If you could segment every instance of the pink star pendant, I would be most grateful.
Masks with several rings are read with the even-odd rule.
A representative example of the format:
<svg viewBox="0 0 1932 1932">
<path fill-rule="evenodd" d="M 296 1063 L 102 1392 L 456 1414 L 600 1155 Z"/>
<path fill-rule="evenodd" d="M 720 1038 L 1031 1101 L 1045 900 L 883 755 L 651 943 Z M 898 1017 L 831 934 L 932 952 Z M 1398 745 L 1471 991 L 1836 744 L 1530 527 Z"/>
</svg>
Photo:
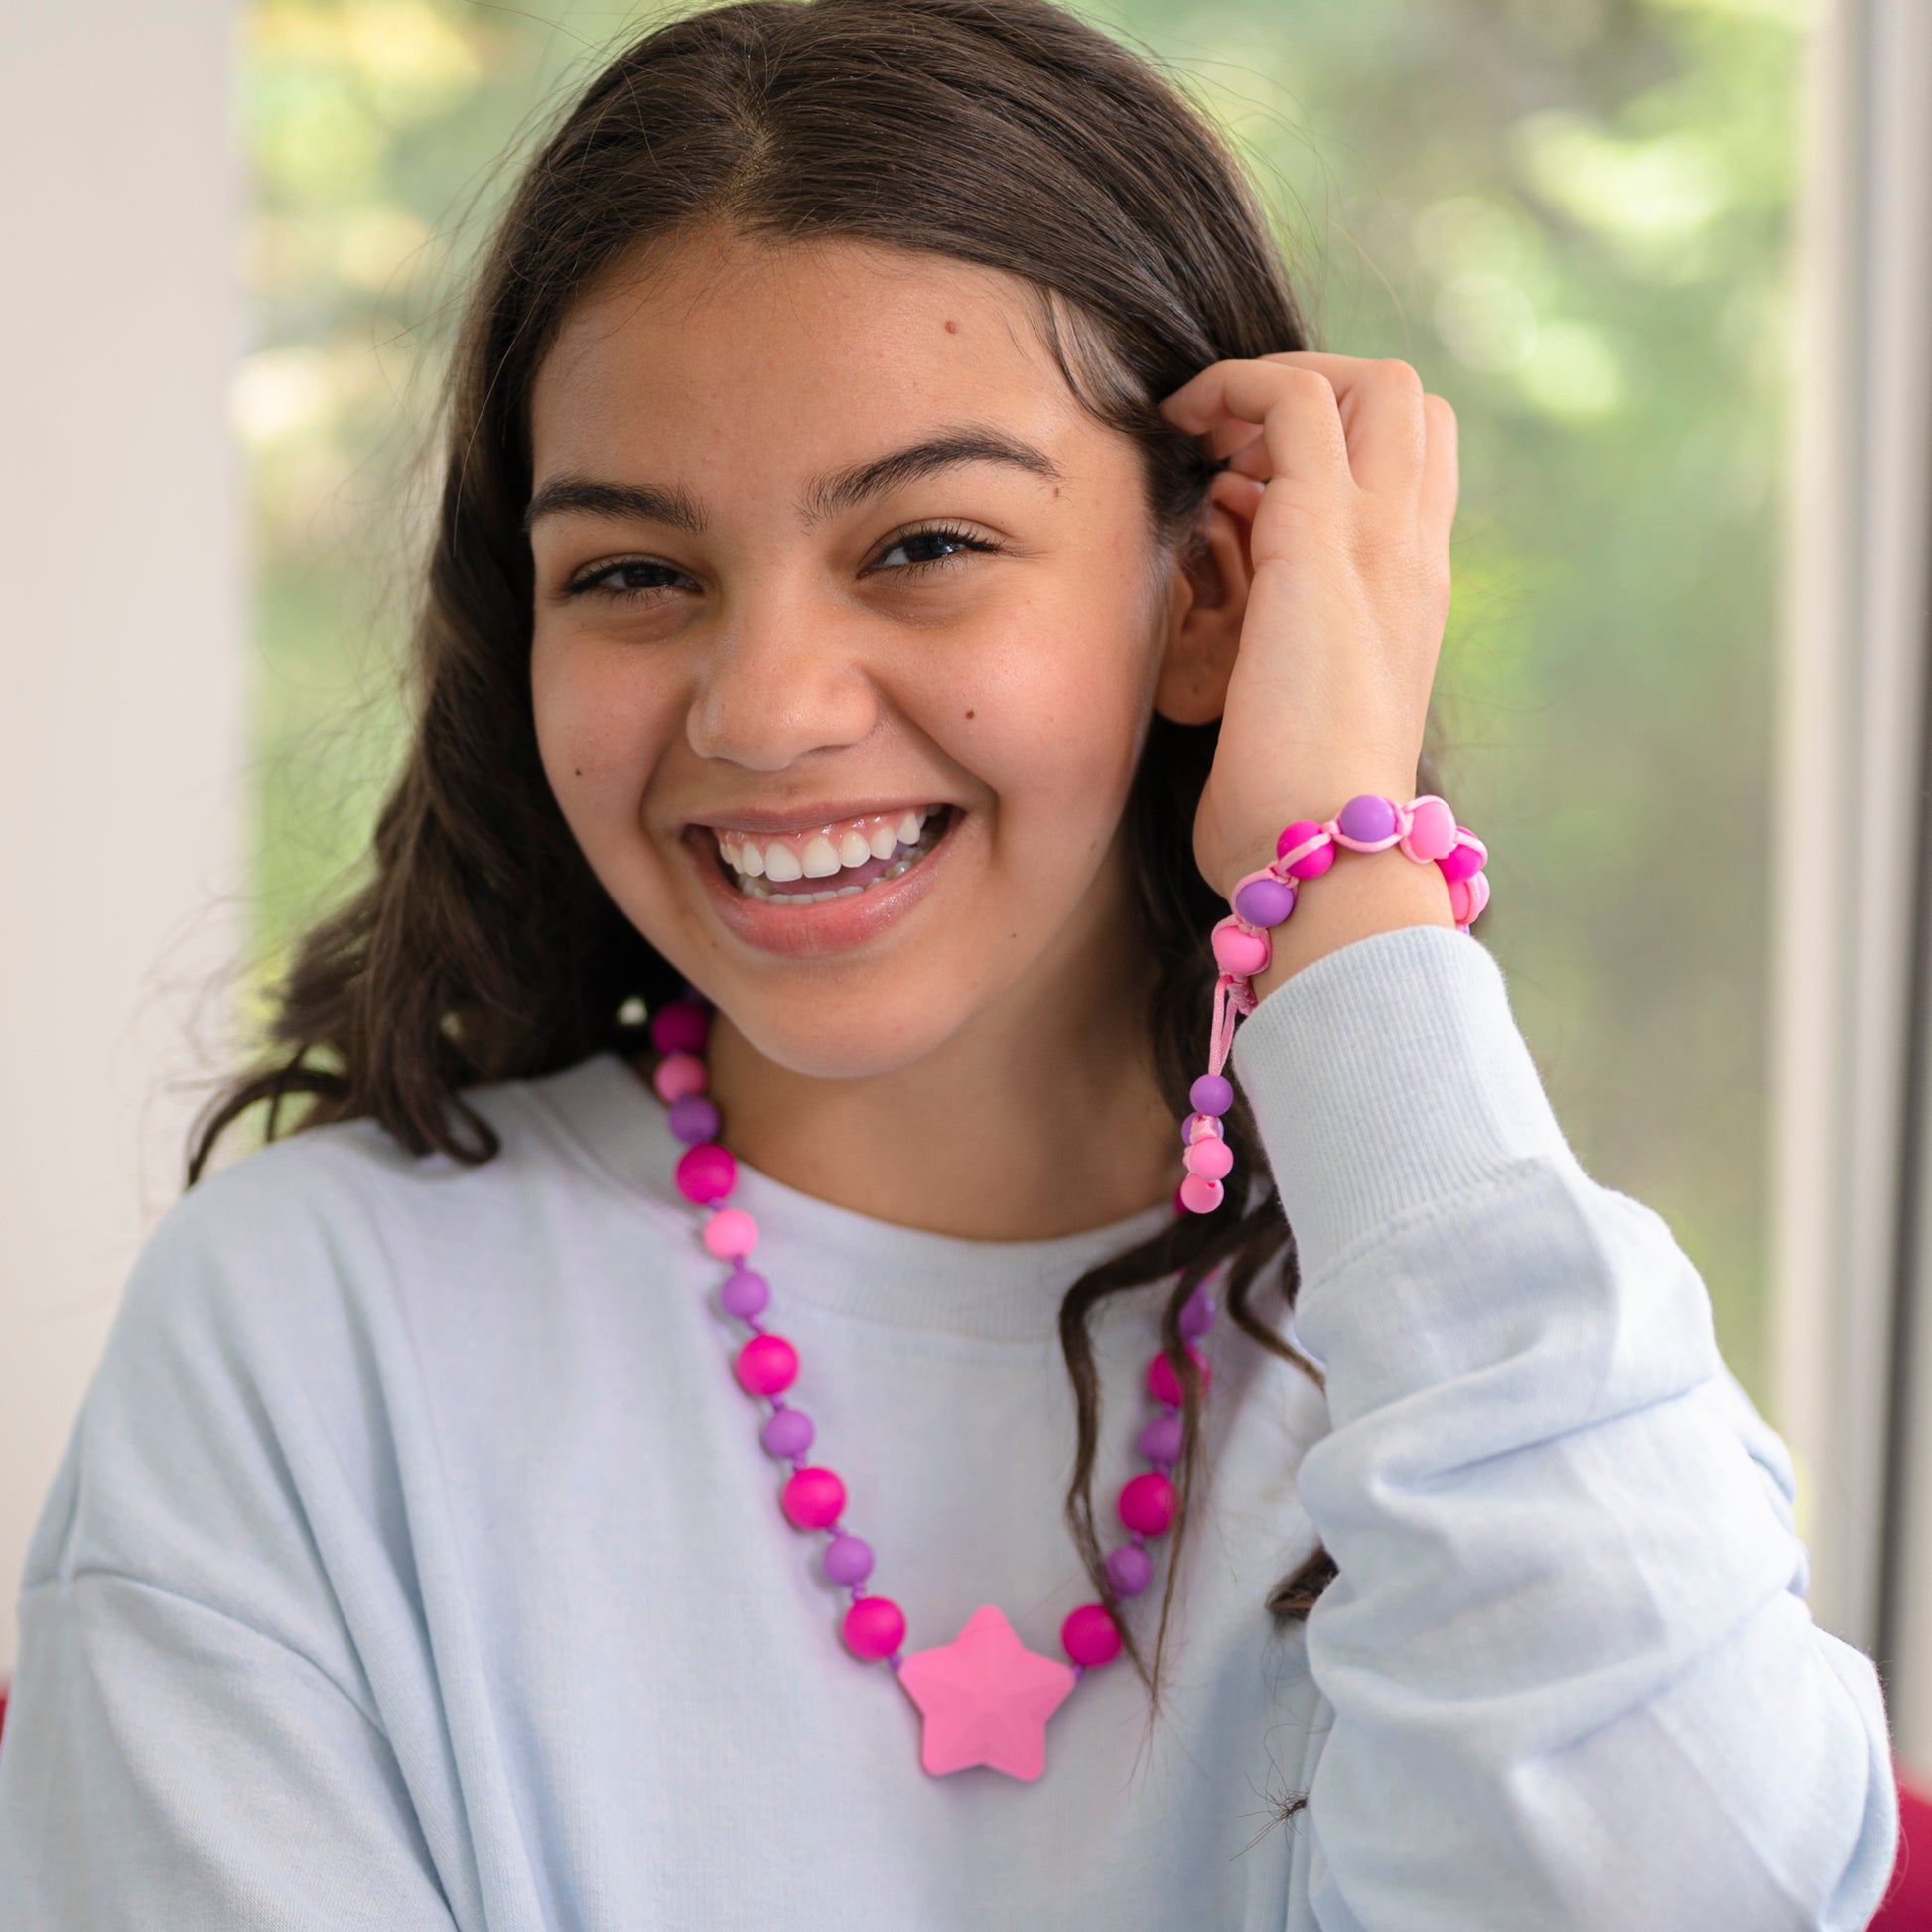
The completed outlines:
<svg viewBox="0 0 1932 1932">
<path fill-rule="evenodd" d="M 1027 1650 L 1002 1612 L 990 1603 L 976 1610 L 950 1644 L 913 1653 L 902 1659 L 897 1678 L 923 1716 L 921 1765 L 927 1773 L 939 1775 L 983 1764 L 1022 1780 L 1036 1780 L 1044 1771 L 1044 1723 L 1072 1691 L 1077 1676 L 1070 1666 Z"/>
</svg>

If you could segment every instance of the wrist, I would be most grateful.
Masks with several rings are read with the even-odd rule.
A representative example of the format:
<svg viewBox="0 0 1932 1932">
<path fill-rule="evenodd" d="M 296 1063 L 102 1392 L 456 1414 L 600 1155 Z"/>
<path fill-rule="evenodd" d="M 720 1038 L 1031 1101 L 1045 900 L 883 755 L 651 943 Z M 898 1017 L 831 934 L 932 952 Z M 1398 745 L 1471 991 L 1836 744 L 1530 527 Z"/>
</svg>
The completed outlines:
<svg viewBox="0 0 1932 1932">
<path fill-rule="evenodd" d="M 1435 864 L 1417 865 L 1393 850 L 1349 855 L 1298 895 L 1294 915 L 1270 931 L 1270 963 L 1252 977 L 1252 988 L 1257 1001 L 1313 961 L 1368 935 L 1408 926 L 1430 924 L 1454 929 L 1457 923 L 1450 901 L 1449 883 Z"/>
</svg>

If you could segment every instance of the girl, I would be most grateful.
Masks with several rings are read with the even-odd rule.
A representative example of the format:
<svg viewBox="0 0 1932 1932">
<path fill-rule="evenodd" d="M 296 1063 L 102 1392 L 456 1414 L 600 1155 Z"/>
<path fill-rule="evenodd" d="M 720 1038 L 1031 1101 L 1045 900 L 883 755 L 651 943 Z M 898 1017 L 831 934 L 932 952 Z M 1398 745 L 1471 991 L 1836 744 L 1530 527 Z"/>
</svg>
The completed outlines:
<svg viewBox="0 0 1932 1932">
<path fill-rule="evenodd" d="M 529 170 L 482 273 L 455 369 L 448 470 L 420 623 L 421 711 L 361 894 L 311 932 L 284 990 L 275 1052 L 210 1114 L 189 1178 L 246 1108 L 297 1131 L 195 1184 L 145 1248 L 27 1562 L 16 1703 L 0 1761 L 0 1886 L 10 1927 L 543 1928 L 1862 1927 L 1889 1872 L 1896 1827 L 1885 1719 L 1870 1662 L 1810 1623 L 1788 1457 L 1716 1354 L 1705 1287 L 1658 1216 L 1583 1173 L 1553 1116 L 1474 918 L 1480 846 L 1435 798 L 1424 720 L 1448 606 L 1456 426 L 1406 366 L 1312 351 L 1255 199 L 1221 142 L 1146 65 L 1044 0 L 751 0 L 661 26 L 602 74 Z"/>
</svg>

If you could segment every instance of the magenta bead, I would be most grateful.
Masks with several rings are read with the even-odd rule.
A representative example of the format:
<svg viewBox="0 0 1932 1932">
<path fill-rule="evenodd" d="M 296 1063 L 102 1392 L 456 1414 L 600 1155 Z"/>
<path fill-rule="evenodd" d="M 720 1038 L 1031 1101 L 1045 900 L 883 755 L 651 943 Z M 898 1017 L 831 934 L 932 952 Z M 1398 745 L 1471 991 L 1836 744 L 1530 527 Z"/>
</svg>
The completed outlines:
<svg viewBox="0 0 1932 1932">
<path fill-rule="evenodd" d="M 1177 1322 L 1180 1334 L 1188 1341 L 1197 1340 L 1211 1328 L 1216 1315 L 1212 1300 L 1203 1284 L 1196 1286 L 1179 1311 Z"/>
<path fill-rule="evenodd" d="M 1221 1181 L 1209 1179 L 1199 1174 L 1189 1173 L 1179 1185 L 1178 1194 L 1182 1207 L 1187 1211 L 1198 1213 L 1212 1212 L 1220 1206 L 1224 1197 L 1224 1189 Z"/>
<path fill-rule="evenodd" d="M 1473 835 L 1458 827 L 1458 844 L 1449 853 L 1437 861 L 1445 879 L 1452 884 L 1469 877 L 1481 869 L 1486 857 L 1486 851 Z"/>
<path fill-rule="evenodd" d="M 1251 924 L 1260 927 L 1273 927 L 1285 921 L 1293 911 L 1296 898 L 1294 889 L 1271 875 L 1250 880 L 1236 890 L 1232 902 L 1235 912 Z"/>
<path fill-rule="evenodd" d="M 828 1528 L 837 1521 L 845 1506 L 846 1492 L 842 1479 L 828 1467 L 805 1467 L 795 1471 L 783 1486 L 780 1499 L 782 1512 L 795 1528 L 812 1530 Z"/>
<path fill-rule="evenodd" d="M 736 1182 L 736 1162 L 729 1150 L 714 1141 L 689 1147 L 676 1164 L 675 1178 L 680 1192 L 693 1203 L 702 1205 L 721 1200 L 730 1194 Z"/>
<path fill-rule="evenodd" d="M 1230 1112 L 1234 1097 L 1232 1085 L 1225 1077 L 1214 1074 L 1204 1074 L 1194 1080 L 1190 1089 L 1190 1103 L 1195 1112 L 1218 1117 Z"/>
<path fill-rule="evenodd" d="M 671 1103 L 668 1112 L 668 1124 L 674 1137 L 688 1145 L 714 1140 L 720 1129 L 720 1116 L 715 1104 L 703 1095 L 694 1093 L 681 1096 Z"/>
<path fill-rule="evenodd" d="M 863 1583 L 870 1575 L 874 1567 L 874 1555 L 869 1545 L 857 1536 L 846 1534 L 833 1538 L 824 1552 L 824 1570 L 829 1581 L 841 1587 L 852 1587 Z"/>
<path fill-rule="evenodd" d="M 1183 1441 L 1183 1427 L 1180 1415 L 1164 1413 L 1149 1420 L 1141 1430 L 1137 1446 L 1140 1455 L 1149 1462 L 1172 1465 L 1179 1461 Z"/>
<path fill-rule="evenodd" d="M 903 1640 L 906 1628 L 904 1614 L 891 1598 L 869 1594 L 853 1603 L 843 1619 L 843 1639 L 855 1656 L 867 1661 L 880 1661 L 893 1655 Z"/>
<path fill-rule="evenodd" d="M 1223 1139 L 1204 1138 L 1187 1146 L 1183 1158 L 1183 1164 L 1189 1174 L 1217 1182 L 1225 1178 L 1234 1166 L 1234 1154 Z"/>
<path fill-rule="evenodd" d="M 708 1076 L 703 1060 L 689 1053 L 673 1053 L 659 1063 L 652 1075 L 653 1088 L 661 1099 L 668 1105 L 688 1096 L 702 1094 L 706 1088 Z"/>
<path fill-rule="evenodd" d="M 1121 1489 L 1118 1501 L 1119 1518 L 1129 1530 L 1144 1536 L 1157 1536 L 1165 1533 L 1172 1524 L 1176 1500 L 1174 1488 L 1168 1476 L 1157 1471 L 1148 1471 L 1130 1478 Z"/>
<path fill-rule="evenodd" d="M 1069 1613 L 1061 1626 L 1061 1643 L 1069 1659 L 1083 1668 L 1098 1668 L 1113 1660 L 1121 1651 L 1121 1636 L 1113 1618 L 1102 1603 L 1090 1603 L 1079 1606 Z"/>
<path fill-rule="evenodd" d="M 814 1439 L 815 1427 L 806 1412 L 790 1407 L 776 1409 L 765 1422 L 760 1432 L 760 1443 L 767 1453 L 776 1459 L 791 1460 L 805 1453 Z"/>
<path fill-rule="evenodd" d="M 1182 1393 L 1177 1376 L 1165 1354 L 1157 1353 L 1149 1362 L 1146 1379 L 1148 1391 L 1157 1401 L 1177 1406 L 1182 1402 Z M 1211 1377 L 1209 1366 L 1199 1352 L 1190 1347 L 1188 1353 L 1200 1371 L 1202 1392 L 1206 1393 Z"/>
<path fill-rule="evenodd" d="M 1288 869 L 1292 877 L 1303 880 L 1320 877 L 1334 864 L 1336 848 L 1329 838 L 1321 845 L 1294 862 Z M 1324 828 L 1315 821 L 1298 820 L 1287 826 L 1278 838 L 1277 854 L 1278 860 L 1310 839 L 1323 833 Z"/>
<path fill-rule="evenodd" d="M 1473 901 L 1469 879 L 1450 881 L 1448 890 L 1452 918 L 1459 925 L 1466 925 L 1470 919 Z"/>
<path fill-rule="evenodd" d="M 691 1000 L 680 999 L 662 1006 L 649 1022 L 649 1034 L 653 1046 L 661 1053 L 702 1053 L 708 1041 L 711 1016 L 707 1008 Z"/>
<path fill-rule="evenodd" d="M 1143 1548 L 1132 1543 L 1119 1546 L 1108 1555 L 1104 1564 L 1105 1574 L 1118 1595 L 1130 1597 L 1140 1594 L 1152 1580 L 1153 1560 Z"/>
<path fill-rule="evenodd" d="M 735 1374 L 742 1387 L 754 1396 L 771 1396 L 781 1393 L 793 1384 L 799 1371 L 797 1351 L 787 1339 L 773 1332 L 755 1336 L 744 1344 L 735 1360 Z"/>
<path fill-rule="evenodd" d="M 1457 830 L 1452 812 L 1442 798 L 1433 794 L 1424 794 L 1412 802 L 1410 830 L 1401 842 L 1401 849 L 1417 862 L 1435 862 L 1454 846 Z"/>
<path fill-rule="evenodd" d="M 1471 920 L 1480 917 L 1489 900 L 1490 890 L 1485 871 L 1480 871 L 1471 877 L 1468 884 L 1472 897 Z"/>
<path fill-rule="evenodd" d="M 1336 831 L 1352 840 L 1372 845 L 1388 839 L 1396 832 L 1398 821 L 1397 808 L 1391 800 L 1379 794 L 1359 794 L 1346 802 L 1336 817 Z"/>
<path fill-rule="evenodd" d="M 759 1238 L 755 1218 L 743 1208 L 726 1207 L 715 1210 L 703 1229 L 703 1242 L 709 1252 L 720 1260 L 739 1260 L 752 1252 Z"/>
<path fill-rule="evenodd" d="M 1246 977 L 1259 972 L 1267 966 L 1270 956 L 1270 945 L 1266 935 L 1248 931 L 1231 920 L 1223 920 L 1214 927 L 1211 934 L 1212 951 L 1217 963 L 1223 971 Z"/>
<path fill-rule="evenodd" d="M 739 1269 L 729 1277 L 720 1289 L 720 1304 L 727 1313 L 740 1319 L 750 1320 L 761 1313 L 769 1303 L 769 1285 L 765 1278 L 753 1270 Z"/>
</svg>

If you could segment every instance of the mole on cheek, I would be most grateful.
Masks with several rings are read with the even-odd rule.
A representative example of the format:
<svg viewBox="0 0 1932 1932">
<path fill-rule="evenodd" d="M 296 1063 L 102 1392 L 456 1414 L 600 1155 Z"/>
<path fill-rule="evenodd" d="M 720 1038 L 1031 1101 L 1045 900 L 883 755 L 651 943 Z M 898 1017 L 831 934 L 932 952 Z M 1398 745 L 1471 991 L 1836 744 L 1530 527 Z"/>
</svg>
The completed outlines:
<svg viewBox="0 0 1932 1932">
<path fill-rule="evenodd" d="M 945 323 L 945 327 L 948 333 L 957 333 L 958 325 L 955 320 L 949 319 Z"/>
<path fill-rule="evenodd" d="M 968 709 L 965 714 L 966 720 L 971 720 L 975 718 L 976 714 L 974 710 Z"/>
</svg>

